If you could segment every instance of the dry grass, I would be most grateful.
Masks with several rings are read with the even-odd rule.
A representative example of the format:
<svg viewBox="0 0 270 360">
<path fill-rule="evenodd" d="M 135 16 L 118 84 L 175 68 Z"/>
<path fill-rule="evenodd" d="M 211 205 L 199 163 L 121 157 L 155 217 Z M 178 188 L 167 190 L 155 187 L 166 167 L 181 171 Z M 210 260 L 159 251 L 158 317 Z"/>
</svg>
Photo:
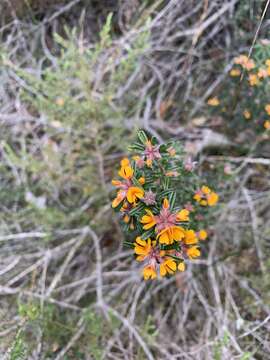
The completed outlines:
<svg viewBox="0 0 270 360">
<path fill-rule="evenodd" d="M 1 189 L 0 248 L 1 358 L 8 359 L 226 359 L 266 359 L 270 351 L 269 325 L 270 315 L 269 261 L 270 207 L 269 155 L 262 158 L 258 149 L 265 139 L 259 138 L 250 153 L 240 156 L 232 138 L 216 137 L 215 150 L 208 150 L 213 141 L 213 130 L 222 133 L 223 128 L 211 127 L 204 102 L 220 85 L 232 65 L 232 57 L 248 47 L 258 21 L 256 8 L 245 10 L 245 5 L 238 1 L 132 1 L 130 8 L 127 1 L 110 4 L 92 21 L 96 2 L 74 1 L 56 4 L 41 15 L 43 20 L 20 18 L 14 9 L 10 21 L 1 25 L 1 40 L 2 68 L 0 74 L 1 167 L 0 171 Z M 161 140 L 170 137 L 180 138 L 195 155 L 200 173 L 215 185 L 222 199 L 219 209 L 210 220 L 212 235 L 205 247 L 201 259 L 190 265 L 185 273 L 172 278 L 150 283 L 143 282 L 130 252 L 122 247 L 123 234 L 110 208 L 110 181 L 115 164 L 122 155 L 136 125 L 141 126 Z M 60 87 L 60 74 L 68 60 L 61 60 L 59 43 L 55 43 L 52 32 L 62 33 L 65 22 L 77 27 L 76 44 L 79 54 L 75 52 L 83 73 L 76 77 L 75 72 L 67 74 L 67 83 Z M 92 50 L 106 13 L 117 8 L 113 21 L 114 37 L 98 54 L 96 62 L 82 57 L 86 50 Z M 54 91 L 67 98 L 61 113 L 50 97 Z M 203 114 L 207 121 L 200 127 L 194 127 L 194 118 Z M 124 58 L 124 70 L 118 73 L 116 69 Z M 224 174 L 224 165 L 231 167 L 231 175 Z M 75 105 L 72 109 L 64 107 L 73 101 Z M 262 35 L 267 29 L 267 23 L 262 26 Z M 242 37 L 245 30 L 249 29 L 247 37 Z M 74 109 L 84 109 L 79 115 Z M 251 20 L 245 16 L 252 12 Z M 90 103 L 95 109 L 86 107 Z"/>
</svg>

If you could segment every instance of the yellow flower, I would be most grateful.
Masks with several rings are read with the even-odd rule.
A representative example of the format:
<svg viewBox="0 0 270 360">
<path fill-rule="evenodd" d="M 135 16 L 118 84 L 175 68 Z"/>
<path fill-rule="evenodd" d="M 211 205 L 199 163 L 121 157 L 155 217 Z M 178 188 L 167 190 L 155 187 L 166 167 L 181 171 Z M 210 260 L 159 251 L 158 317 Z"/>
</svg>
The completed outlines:
<svg viewBox="0 0 270 360">
<path fill-rule="evenodd" d="M 146 241 L 141 239 L 140 237 L 137 237 L 135 241 L 135 245 L 134 250 L 135 254 L 138 255 L 136 259 L 138 261 L 142 261 L 150 254 L 152 247 L 152 245 L 155 245 L 155 242 L 152 242 L 150 238 Z"/>
<path fill-rule="evenodd" d="M 243 115 L 245 118 L 246 119 L 250 119 L 251 118 L 251 114 L 250 111 L 246 110 L 244 110 Z"/>
<path fill-rule="evenodd" d="M 166 209 L 170 208 L 169 207 L 169 202 L 167 198 L 166 197 L 163 201 L 163 207 Z"/>
<path fill-rule="evenodd" d="M 177 267 L 180 272 L 186 271 L 185 270 L 185 263 L 184 262 L 180 262 L 178 265 L 178 267 Z"/>
<path fill-rule="evenodd" d="M 240 76 L 241 72 L 240 69 L 232 69 L 230 72 L 230 76 L 235 77 L 236 77 Z"/>
<path fill-rule="evenodd" d="M 144 195 L 144 190 L 138 187 L 136 187 L 132 186 L 131 188 L 130 186 L 127 192 L 127 199 L 129 203 L 133 203 L 138 199 L 136 198 L 141 199 Z"/>
<path fill-rule="evenodd" d="M 124 215 L 123 221 L 126 223 L 128 223 L 130 219 L 129 215 L 125 214 L 127 215 Z"/>
<path fill-rule="evenodd" d="M 265 63 L 266 65 L 266 66 L 270 67 L 270 59 L 267 59 Z"/>
<path fill-rule="evenodd" d="M 171 147 L 167 149 L 167 151 L 171 157 L 174 157 L 176 154 L 176 150 L 172 147 Z"/>
<path fill-rule="evenodd" d="M 211 189 L 207 186 L 203 185 L 201 189 L 201 191 L 205 194 L 210 194 L 211 193 Z"/>
<path fill-rule="evenodd" d="M 214 192 L 211 192 L 207 197 L 207 202 L 209 206 L 213 206 L 216 205 L 217 201 L 218 203 L 219 198 L 218 194 Z"/>
<path fill-rule="evenodd" d="M 118 206 L 124 199 L 126 196 L 125 192 L 124 192 L 120 190 L 120 192 L 119 190 L 116 197 L 112 202 L 112 207 L 114 208 Z"/>
<path fill-rule="evenodd" d="M 262 78 L 266 78 L 268 75 L 267 69 L 261 68 L 260 68 L 257 74 L 260 79 Z"/>
<path fill-rule="evenodd" d="M 201 206 L 213 206 L 218 202 L 219 196 L 214 192 L 207 186 L 203 185 L 201 189 L 197 191 L 193 197 L 193 199 L 197 201 Z"/>
<path fill-rule="evenodd" d="M 147 159 L 146 161 L 146 165 L 149 167 L 153 166 L 152 165 L 152 160 L 151 159 Z"/>
<path fill-rule="evenodd" d="M 144 185 L 145 183 L 145 178 L 144 177 L 140 177 L 138 180 L 141 185 Z"/>
<path fill-rule="evenodd" d="M 121 167 L 121 168 L 118 173 L 120 177 L 125 178 L 123 179 L 127 179 L 127 180 L 132 178 L 134 172 L 132 168 L 130 167 L 132 166 L 125 166 Z"/>
<path fill-rule="evenodd" d="M 240 65 L 241 65 L 245 64 L 248 60 L 248 56 L 244 55 L 239 55 L 238 57 L 234 58 L 234 63 Z"/>
<path fill-rule="evenodd" d="M 208 99 L 207 104 L 211 106 L 218 106 L 220 103 L 218 98 L 217 97 L 213 97 L 213 98 Z"/>
<path fill-rule="evenodd" d="M 267 131 L 268 130 L 270 129 L 270 121 L 268 120 L 264 122 L 264 127 Z"/>
<path fill-rule="evenodd" d="M 176 226 L 172 226 L 170 227 L 165 229 L 161 231 L 158 235 L 159 242 L 162 244 L 167 244 L 167 245 L 171 244 L 175 241 L 180 241 L 184 238 L 185 234 L 185 230 L 181 227 Z"/>
<path fill-rule="evenodd" d="M 250 74 L 249 77 L 249 82 L 251 86 L 255 86 L 259 84 L 259 79 L 257 75 L 255 74 Z"/>
<path fill-rule="evenodd" d="M 192 259 L 200 256 L 200 249 L 199 251 L 198 247 L 194 246 L 191 247 L 187 249 L 187 254 L 190 259 Z"/>
<path fill-rule="evenodd" d="M 198 239 L 196 234 L 194 230 L 187 230 L 186 229 L 185 234 L 184 240 L 183 240 L 186 245 L 190 245 L 195 244 L 198 242 Z"/>
<path fill-rule="evenodd" d="M 255 63 L 253 59 L 249 59 L 243 66 L 245 69 L 249 71 L 250 70 L 254 69 L 255 67 Z"/>
<path fill-rule="evenodd" d="M 158 276 L 157 275 L 156 271 L 154 267 L 150 265 L 146 266 L 143 270 L 143 274 L 144 280 L 153 279 L 154 279 Z"/>
<path fill-rule="evenodd" d="M 56 100 L 56 104 L 59 106 L 63 106 L 65 102 L 63 98 L 57 98 Z"/>
<path fill-rule="evenodd" d="M 121 181 L 117 180 L 112 180 L 112 185 L 115 186 L 119 186 L 123 183 Z"/>
<path fill-rule="evenodd" d="M 198 236 L 200 240 L 206 240 L 208 235 L 206 230 L 203 229 L 199 231 Z"/>
<path fill-rule="evenodd" d="M 162 263 L 160 265 L 160 275 L 163 277 L 167 275 L 168 274 L 172 274 L 176 271 L 177 267 L 176 263 L 175 261 L 171 259 L 167 259 Z"/>
<path fill-rule="evenodd" d="M 249 59 L 248 56 L 244 55 L 240 55 L 234 59 L 234 63 L 240 65 L 244 68 L 249 71 L 250 70 L 255 68 L 255 63 L 253 59 Z"/>
<path fill-rule="evenodd" d="M 155 217 L 151 211 L 152 210 L 147 209 L 145 210 L 147 214 L 148 215 L 144 215 L 141 220 L 140 222 L 144 224 L 143 229 L 146 230 L 147 230 L 156 225 L 156 222 Z"/>
<path fill-rule="evenodd" d="M 182 209 L 182 210 L 178 212 L 177 216 L 177 220 L 180 221 L 189 221 L 189 216 L 190 212 L 186 209 Z"/>
<path fill-rule="evenodd" d="M 121 165 L 121 167 L 125 167 L 130 165 L 129 160 L 128 158 L 123 158 L 120 163 Z"/>
<path fill-rule="evenodd" d="M 268 104 L 265 106 L 265 110 L 269 116 L 270 114 L 270 104 Z"/>
<path fill-rule="evenodd" d="M 176 171 L 168 171 L 168 173 L 167 171 L 165 175 L 169 177 L 175 177 L 179 175 L 180 174 Z"/>
</svg>

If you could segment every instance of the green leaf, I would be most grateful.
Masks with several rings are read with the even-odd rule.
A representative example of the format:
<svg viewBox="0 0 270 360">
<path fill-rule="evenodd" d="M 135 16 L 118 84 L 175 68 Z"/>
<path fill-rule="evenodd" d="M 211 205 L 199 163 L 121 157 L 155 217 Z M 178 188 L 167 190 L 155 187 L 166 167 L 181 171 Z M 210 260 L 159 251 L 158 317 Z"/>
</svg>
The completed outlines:
<svg viewBox="0 0 270 360">
<path fill-rule="evenodd" d="M 143 130 L 139 130 L 137 135 L 138 137 L 138 138 L 142 144 L 145 144 L 148 140 L 148 138 L 146 134 Z"/>
<path fill-rule="evenodd" d="M 152 236 L 154 236 L 154 231 L 155 230 L 151 229 L 147 231 L 142 234 L 141 237 L 142 240 L 146 240 Z"/>
<path fill-rule="evenodd" d="M 142 203 L 141 203 L 133 209 L 129 211 L 129 215 L 132 216 L 133 216 L 141 212 L 145 207 L 146 206 Z"/>
</svg>

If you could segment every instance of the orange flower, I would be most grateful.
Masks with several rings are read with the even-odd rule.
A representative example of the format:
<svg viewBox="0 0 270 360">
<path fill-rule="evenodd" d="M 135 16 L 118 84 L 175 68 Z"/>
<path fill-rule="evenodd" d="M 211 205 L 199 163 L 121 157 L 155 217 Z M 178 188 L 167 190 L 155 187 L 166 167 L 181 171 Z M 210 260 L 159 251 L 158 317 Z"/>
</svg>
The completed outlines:
<svg viewBox="0 0 270 360">
<path fill-rule="evenodd" d="M 189 214 L 190 214 L 189 210 L 185 209 L 181 209 L 183 210 L 179 211 L 176 217 L 177 221 L 183 222 L 185 221 L 189 221 Z"/>
<path fill-rule="evenodd" d="M 264 78 L 266 78 L 268 75 L 267 69 L 261 68 L 260 68 L 257 74 L 259 79 Z"/>
<path fill-rule="evenodd" d="M 249 71 L 255 68 L 255 63 L 253 59 L 249 59 L 248 56 L 244 55 L 240 55 L 234 59 L 235 64 L 241 65 L 244 68 Z"/>
<path fill-rule="evenodd" d="M 247 118 L 247 120 L 251 118 L 251 114 L 250 111 L 246 110 L 244 110 L 243 115 L 245 118 L 246 120 Z"/>
<path fill-rule="evenodd" d="M 145 178 L 144 177 L 140 177 L 138 180 L 141 185 L 144 185 L 145 183 Z"/>
<path fill-rule="evenodd" d="M 178 267 L 177 267 L 180 272 L 186 271 L 185 270 L 185 263 L 184 262 L 180 262 L 178 265 Z"/>
<path fill-rule="evenodd" d="M 181 227 L 176 226 L 172 226 L 170 227 L 165 229 L 160 232 L 157 237 L 158 237 L 160 243 L 169 245 L 173 243 L 175 241 L 180 241 L 184 238 L 185 234 L 185 230 Z"/>
<path fill-rule="evenodd" d="M 264 122 L 264 127 L 267 131 L 268 130 L 270 129 L 270 121 L 268 120 Z"/>
<path fill-rule="evenodd" d="M 118 173 L 120 177 L 125 178 L 123 179 L 127 179 L 127 180 L 132 178 L 134 172 L 130 165 L 126 166 L 122 166 Z"/>
<path fill-rule="evenodd" d="M 249 77 L 249 82 L 251 86 L 255 86 L 259 84 L 259 79 L 257 75 L 255 74 L 250 74 Z"/>
<path fill-rule="evenodd" d="M 208 99 L 207 104 L 211 106 L 218 106 L 220 103 L 218 98 L 217 97 L 213 97 L 213 98 Z"/>
<path fill-rule="evenodd" d="M 270 104 L 268 104 L 265 106 L 265 110 L 268 115 L 270 115 Z"/>
<path fill-rule="evenodd" d="M 199 231 L 198 236 L 200 240 L 206 240 L 208 235 L 206 230 L 203 229 Z"/>
<path fill-rule="evenodd" d="M 207 197 L 207 201 L 209 206 L 215 206 L 218 201 L 219 197 L 218 194 L 214 193 L 216 192 L 211 192 Z"/>
<path fill-rule="evenodd" d="M 171 259 L 167 259 L 162 263 L 160 265 L 160 275 L 163 277 L 167 275 L 168 274 L 172 274 L 176 271 L 177 267 L 176 263 L 175 261 Z"/>
<path fill-rule="evenodd" d="M 232 69 L 230 72 L 230 76 L 235 77 L 236 77 L 240 76 L 241 72 L 240 69 Z"/>
<path fill-rule="evenodd" d="M 114 208 L 116 207 L 125 199 L 126 195 L 126 191 L 119 190 L 116 197 L 112 202 L 112 207 Z"/>
<path fill-rule="evenodd" d="M 156 278 L 157 276 L 157 274 L 154 266 L 150 265 L 146 266 L 143 270 L 143 274 L 144 280 L 152 279 L 152 280 Z"/>
<path fill-rule="evenodd" d="M 202 188 L 196 192 L 194 196 L 193 197 L 200 205 L 205 206 L 214 206 L 218 202 L 219 196 L 208 187 L 206 186 L 202 186 Z"/>
<path fill-rule="evenodd" d="M 192 259 L 200 256 L 200 249 L 199 251 L 198 247 L 194 246 L 191 247 L 187 249 L 187 254 L 190 259 Z"/>
<path fill-rule="evenodd" d="M 133 203 L 138 199 L 141 199 L 144 195 L 144 190 L 138 187 L 132 186 L 128 188 L 127 195 L 126 194 L 128 202 Z"/>
<path fill-rule="evenodd" d="M 138 261 L 143 261 L 150 253 L 152 249 L 152 246 L 154 246 L 156 242 L 151 241 L 151 238 L 147 239 L 147 241 L 143 240 L 139 237 L 137 237 L 135 241 L 135 245 L 134 250 L 135 254 L 138 255 L 136 259 Z"/>
<path fill-rule="evenodd" d="M 190 245 L 195 244 L 198 242 L 198 239 L 196 234 L 194 230 L 187 230 L 186 229 L 185 234 L 184 240 L 183 240 L 186 245 Z"/>
<path fill-rule="evenodd" d="M 151 211 L 152 210 L 147 209 L 145 210 L 147 214 L 148 215 L 144 215 L 141 220 L 140 222 L 144 224 L 143 229 L 147 230 L 156 225 L 156 222 L 155 217 Z"/>
</svg>

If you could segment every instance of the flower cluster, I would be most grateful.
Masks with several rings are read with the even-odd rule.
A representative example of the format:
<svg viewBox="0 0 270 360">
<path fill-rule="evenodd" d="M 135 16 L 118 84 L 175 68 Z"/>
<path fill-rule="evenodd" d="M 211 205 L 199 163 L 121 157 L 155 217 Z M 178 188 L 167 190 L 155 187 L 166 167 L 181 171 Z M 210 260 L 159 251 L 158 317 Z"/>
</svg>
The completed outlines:
<svg viewBox="0 0 270 360">
<path fill-rule="evenodd" d="M 270 105 L 268 96 L 270 83 L 270 45 L 262 43 L 255 46 L 253 53 L 253 58 L 246 55 L 242 54 L 234 58 L 234 65 L 229 73 L 230 77 L 225 80 L 220 96 L 215 96 L 208 99 L 207 104 L 212 107 L 214 113 L 218 112 L 225 120 L 226 127 L 235 133 L 235 129 L 246 129 L 248 121 L 248 128 L 252 127 L 255 133 L 260 132 L 270 131 Z M 267 137 L 270 132 L 266 132 Z"/>
<path fill-rule="evenodd" d="M 206 240 L 208 234 L 205 228 L 206 223 L 205 213 L 218 202 L 218 195 L 206 185 L 199 186 L 198 180 L 189 163 L 184 161 L 184 155 L 178 143 L 172 142 L 160 145 L 155 138 L 148 138 L 144 131 L 138 131 L 138 141 L 129 148 L 136 154 L 131 159 L 125 158 L 121 161 L 118 173 L 121 180 L 112 180 L 112 184 L 118 189 L 116 196 L 112 202 L 112 207 L 121 214 L 125 229 L 131 240 L 125 244 L 133 248 L 137 261 L 143 262 L 143 275 L 145 280 L 157 278 L 158 274 L 162 277 L 173 274 L 177 271 L 185 271 L 185 260 L 191 260 L 201 255 L 199 241 Z"/>
</svg>

